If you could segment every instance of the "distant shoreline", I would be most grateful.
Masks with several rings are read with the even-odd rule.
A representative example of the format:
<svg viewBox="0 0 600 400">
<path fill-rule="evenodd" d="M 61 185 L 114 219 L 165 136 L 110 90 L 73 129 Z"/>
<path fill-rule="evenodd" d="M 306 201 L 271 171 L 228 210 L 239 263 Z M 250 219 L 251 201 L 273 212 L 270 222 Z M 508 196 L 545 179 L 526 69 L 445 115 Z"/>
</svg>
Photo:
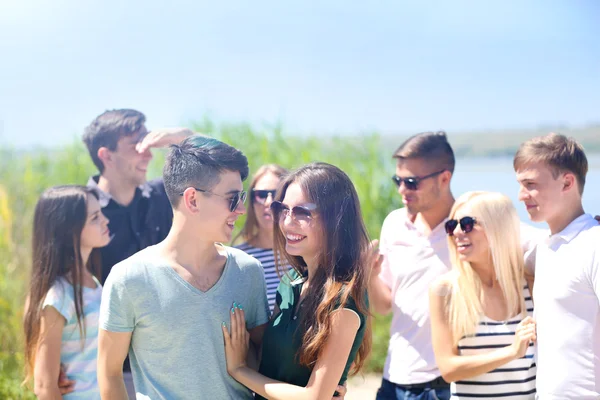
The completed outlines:
<svg viewBox="0 0 600 400">
<path fill-rule="evenodd" d="M 457 157 L 500 157 L 513 156 L 522 142 L 534 137 L 545 135 L 550 132 L 555 132 L 575 138 L 578 142 L 582 144 L 587 154 L 600 153 L 600 125 L 583 128 L 540 129 L 532 130 L 519 130 L 495 131 L 464 133 L 457 133 L 447 132 L 449 141 L 452 146 Z M 392 151 L 398 147 L 408 136 L 404 135 L 386 135 L 381 137 L 382 147 L 388 151 Z"/>
</svg>

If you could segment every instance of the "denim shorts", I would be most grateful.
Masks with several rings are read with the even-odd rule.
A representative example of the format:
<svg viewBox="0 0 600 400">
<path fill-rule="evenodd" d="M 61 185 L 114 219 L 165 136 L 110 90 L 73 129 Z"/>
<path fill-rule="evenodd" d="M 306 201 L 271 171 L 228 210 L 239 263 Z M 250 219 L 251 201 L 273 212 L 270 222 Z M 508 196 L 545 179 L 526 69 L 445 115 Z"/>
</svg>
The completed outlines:
<svg viewBox="0 0 600 400">
<path fill-rule="evenodd" d="M 450 400 L 450 386 L 439 378 L 433 381 L 421 384 L 413 385 L 399 385 L 391 382 L 385 379 L 382 379 L 382 383 L 377 393 L 376 400 Z"/>
</svg>

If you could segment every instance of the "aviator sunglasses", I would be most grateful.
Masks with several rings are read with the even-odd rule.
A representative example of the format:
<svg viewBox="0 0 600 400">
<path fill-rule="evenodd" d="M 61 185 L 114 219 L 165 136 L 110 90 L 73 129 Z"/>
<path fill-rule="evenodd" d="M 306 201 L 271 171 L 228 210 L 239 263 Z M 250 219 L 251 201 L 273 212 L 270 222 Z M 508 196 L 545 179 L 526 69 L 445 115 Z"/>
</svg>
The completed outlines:
<svg viewBox="0 0 600 400">
<path fill-rule="evenodd" d="M 229 205 L 229 211 L 234 212 L 238 207 L 240 202 L 245 203 L 247 195 L 247 192 L 244 191 L 232 193 L 231 197 L 217 194 L 207 190 L 196 188 L 192 188 L 197 191 L 207 193 L 229 200 L 230 204 Z M 183 196 L 183 192 L 178 195 Z"/>
<path fill-rule="evenodd" d="M 316 210 L 316 205 L 312 204 L 305 206 L 295 206 L 290 209 L 290 208 L 279 201 L 272 201 L 270 208 L 273 214 L 275 220 L 279 220 L 284 219 L 289 215 L 296 221 L 309 221 L 314 218 L 312 211 Z"/>
<path fill-rule="evenodd" d="M 431 174 L 421 177 L 413 177 L 403 178 L 396 175 L 395 174 L 392 178 L 393 181 L 399 188 L 403 181 L 406 189 L 411 190 L 417 190 L 420 182 L 424 180 L 435 176 L 440 174 L 446 170 L 440 170 L 442 171 L 435 172 Z"/>
<path fill-rule="evenodd" d="M 262 190 L 252 189 L 252 194 L 254 201 L 260 204 L 264 204 L 266 201 L 269 195 L 271 195 L 271 198 L 274 198 L 276 193 L 276 189 L 270 190 Z"/>
<path fill-rule="evenodd" d="M 445 230 L 448 236 L 453 236 L 453 233 L 457 226 L 460 225 L 461 229 L 464 233 L 469 233 L 473 230 L 477 220 L 473 217 L 465 216 L 459 220 L 453 219 L 448 220 L 445 224 Z"/>
</svg>

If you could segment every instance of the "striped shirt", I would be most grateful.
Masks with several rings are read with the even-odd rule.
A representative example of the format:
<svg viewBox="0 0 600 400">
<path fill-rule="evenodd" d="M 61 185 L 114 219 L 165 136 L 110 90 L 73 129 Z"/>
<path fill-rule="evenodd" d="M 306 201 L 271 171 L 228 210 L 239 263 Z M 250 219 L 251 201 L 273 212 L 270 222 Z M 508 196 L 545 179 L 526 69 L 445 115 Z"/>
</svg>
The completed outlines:
<svg viewBox="0 0 600 400">
<path fill-rule="evenodd" d="M 276 294 L 280 279 L 277 273 L 274 258 L 274 253 L 272 249 L 268 249 L 255 247 L 247 243 L 243 243 L 235 247 L 245 252 L 259 261 L 263 268 L 267 291 L 267 298 L 271 314 L 273 312 Z"/>
<path fill-rule="evenodd" d="M 497 369 L 467 380 L 451 383 L 451 399 L 491 399 L 504 398 L 512 400 L 534 399 L 536 391 L 536 366 L 534 358 L 534 347 L 531 342 L 524 357 L 513 360 Z M 478 326 L 475 335 L 462 338 L 458 344 L 459 354 L 464 355 L 478 354 L 492 351 L 512 344 L 517 326 L 521 320 L 520 314 L 504 322 L 499 322 L 484 316 Z M 533 316 L 533 301 L 528 287 L 525 283 L 523 290 L 528 315 Z"/>
<path fill-rule="evenodd" d="M 66 320 L 62 335 L 60 361 L 64 366 L 67 377 L 75 382 L 74 391 L 63 396 L 64 399 L 101 399 L 97 380 L 97 362 L 99 310 L 101 299 L 102 286 L 95 277 L 96 288 L 84 287 L 82 293 L 83 306 L 82 315 L 85 326 L 85 336 L 82 341 L 75 309 L 73 286 L 64 278 L 60 276 L 49 290 L 43 302 L 43 308 L 50 306 L 54 307 Z"/>
</svg>

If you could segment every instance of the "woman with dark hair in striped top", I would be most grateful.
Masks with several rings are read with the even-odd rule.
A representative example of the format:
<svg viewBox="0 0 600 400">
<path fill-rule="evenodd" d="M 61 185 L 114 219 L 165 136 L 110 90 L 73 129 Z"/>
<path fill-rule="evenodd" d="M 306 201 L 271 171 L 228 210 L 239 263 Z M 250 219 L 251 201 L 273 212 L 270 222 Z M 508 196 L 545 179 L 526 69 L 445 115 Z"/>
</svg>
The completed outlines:
<svg viewBox="0 0 600 400">
<path fill-rule="evenodd" d="M 270 206 L 283 176 L 287 174 L 288 170 L 276 164 L 268 164 L 260 167 L 255 174 L 250 184 L 248 192 L 250 196 L 250 206 L 247 210 L 247 215 L 245 224 L 238 236 L 234 239 L 234 243 L 240 236 L 245 241 L 236 247 L 259 260 L 263 266 L 267 290 L 267 298 L 272 314 L 275 301 L 275 296 L 280 280 L 275 267 L 273 248 L 273 221 Z"/>
<path fill-rule="evenodd" d="M 438 366 L 444 379 L 451 383 L 451 399 L 488 399 L 492 398 L 535 399 L 536 369 L 533 344 L 536 339 L 535 323 L 532 318 L 533 308 L 531 293 L 533 281 L 525 278 L 523 254 L 520 243 L 520 226 L 516 211 L 509 198 L 499 193 L 481 192 L 469 192 L 460 197 L 453 206 L 446 227 L 453 270 L 441 277 L 430 287 L 430 307 L 433 348 Z"/>
</svg>

